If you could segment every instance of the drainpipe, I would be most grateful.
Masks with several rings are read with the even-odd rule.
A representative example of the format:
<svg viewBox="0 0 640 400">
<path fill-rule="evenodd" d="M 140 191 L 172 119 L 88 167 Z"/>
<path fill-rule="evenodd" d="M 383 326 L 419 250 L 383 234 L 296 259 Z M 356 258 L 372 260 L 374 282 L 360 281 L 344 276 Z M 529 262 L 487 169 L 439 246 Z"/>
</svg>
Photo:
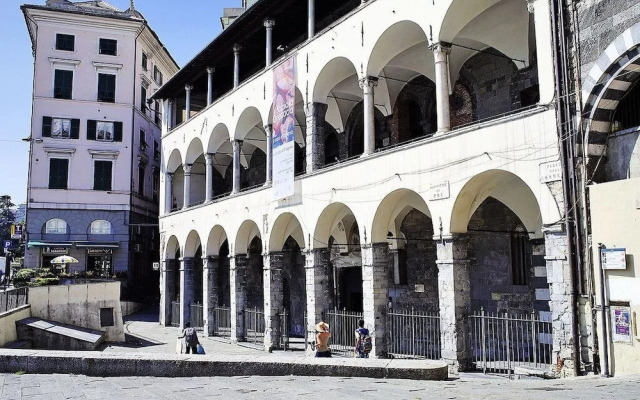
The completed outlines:
<svg viewBox="0 0 640 400">
<path fill-rule="evenodd" d="M 609 339 L 607 327 L 608 319 L 608 307 L 606 303 L 606 286 L 604 269 L 602 263 L 602 249 L 606 247 L 601 242 L 598 246 L 599 274 L 600 280 L 600 309 L 602 320 L 600 333 L 601 335 L 602 357 L 600 360 L 602 371 L 601 377 L 610 377 L 609 368 L 609 350 L 608 352 Z"/>
<path fill-rule="evenodd" d="M 551 9 L 553 36 L 553 41 L 555 52 L 554 57 L 555 93 L 557 104 L 556 114 L 558 130 L 560 134 L 560 154 L 563 176 L 562 182 L 563 186 L 564 214 L 565 229 L 567 234 L 567 247 L 569 267 L 571 271 L 570 280 L 571 291 L 569 298 L 572 315 L 572 338 L 573 342 L 572 353 L 574 375 L 578 376 L 580 361 L 579 350 L 580 344 L 578 330 L 578 310 L 576 294 L 578 283 L 580 279 L 576 262 L 576 250 L 575 241 L 574 222 L 570 216 L 574 215 L 572 211 L 572 200 L 575 196 L 575 191 L 571 190 L 571 186 L 569 181 L 572 177 L 573 171 L 572 158 L 568 155 L 572 154 L 571 144 L 573 139 L 571 129 L 564 128 L 572 120 L 567 118 L 569 106 L 563 96 L 564 85 L 569 82 L 563 80 L 567 77 L 566 55 L 564 25 L 560 26 L 559 23 L 564 23 L 564 18 L 560 20 L 563 6 L 554 1 Z"/>
</svg>

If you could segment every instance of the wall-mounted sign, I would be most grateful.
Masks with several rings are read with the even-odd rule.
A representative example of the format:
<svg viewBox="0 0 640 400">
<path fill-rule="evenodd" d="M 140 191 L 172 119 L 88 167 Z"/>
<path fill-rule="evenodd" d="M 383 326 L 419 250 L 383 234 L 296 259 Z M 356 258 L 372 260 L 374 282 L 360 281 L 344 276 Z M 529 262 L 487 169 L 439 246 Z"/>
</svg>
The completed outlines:
<svg viewBox="0 0 640 400">
<path fill-rule="evenodd" d="M 11 225 L 11 239 L 22 239 L 23 233 L 23 225 Z"/>
<path fill-rule="evenodd" d="M 87 254 L 90 255 L 108 255 L 113 254 L 113 249 L 93 248 L 88 248 L 87 250 Z"/>
<path fill-rule="evenodd" d="M 446 199 L 450 198 L 450 186 L 449 181 L 439 182 L 441 183 L 432 184 L 428 192 L 428 199 L 431 201 Z"/>
<path fill-rule="evenodd" d="M 413 290 L 417 293 L 424 293 L 425 291 L 425 285 L 423 284 L 416 284 L 415 286 L 415 290 Z"/>
<path fill-rule="evenodd" d="M 51 246 L 49 247 L 45 247 L 44 249 L 44 253 L 51 254 L 61 254 L 66 255 L 68 252 L 68 248 L 64 247 L 57 247 Z"/>
<path fill-rule="evenodd" d="M 540 164 L 540 183 L 546 183 L 553 182 L 562 180 L 562 170 L 560 161 L 549 162 Z"/>
<path fill-rule="evenodd" d="M 632 341 L 631 328 L 631 312 L 630 307 L 624 306 L 611 306 L 611 312 L 613 332 L 613 342 L 626 342 L 628 343 Z"/>
<path fill-rule="evenodd" d="M 158 262 L 153 262 L 152 265 L 152 269 L 155 271 L 159 271 L 160 267 L 160 263 Z"/>
<path fill-rule="evenodd" d="M 611 248 L 609 249 L 602 249 L 601 252 L 602 268 L 606 270 L 626 270 L 626 248 Z"/>
<path fill-rule="evenodd" d="M 273 163 L 272 171 L 274 200 L 280 200 L 294 195 L 295 151 L 295 133 L 296 129 L 295 108 L 296 80 L 296 68 L 295 57 L 291 57 L 273 70 L 274 80 L 272 139 Z"/>
</svg>

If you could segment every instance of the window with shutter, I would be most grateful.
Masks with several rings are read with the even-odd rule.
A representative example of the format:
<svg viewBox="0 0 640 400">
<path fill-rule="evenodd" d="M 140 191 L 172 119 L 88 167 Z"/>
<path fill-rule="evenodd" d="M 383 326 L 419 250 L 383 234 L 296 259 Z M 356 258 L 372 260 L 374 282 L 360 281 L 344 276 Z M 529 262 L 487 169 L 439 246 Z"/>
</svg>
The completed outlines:
<svg viewBox="0 0 640 400">
<path fill-rule="evenodd" d="M 147 103 L 146 105 L 147 97 L 146 89 L 143 85 L 141 88 L 141 101 L 140 108 L 143 113 L 146 113 L 147 109 Z"/>
<path fill-rule="evenodd" d="M 109 39 L 105 39 L 101 38 L 100 40 L 99 38 L 99 53 L 105 55 L 113 55 L 113 56 L 117 55 L 117 40 Z"/>
<path fill-rule="evenodd" d="M 47 116 L 43 116 L 42 135 L 44 137 L 51 137 L 52 119 L 52 117 Z"/>
<path fill-rule="evenodd" d="M 143 52 L 142 55 L 142 69 L 145 71 L 147 71 L 148 67 L 148 59 L 147 54 Z"/>
<path fill-rule="evenodd" d="M 116 76 L 111 74 L 104 74 L 100 73 L 98 76 L 98 96 L 97 101 L 104 102 L 115 102 Z"/>
<path fill-rule="evenodd" d="M 57 34 L 56 37 L 56 50 L 69 51 L 74 51 L 75 38 L 73 35 L 61 34 Z"/>
<path fill-rule="evenodd" d="M 98 121 L 96 125 L 96 135 L 95 140 L 100 141 L 114 141 L 114 123 L 110 122 Z"/>
<path fill-rule="evenodd" d="M 96 140 L 97 128 L 97 121 L 93 120 L 88 120 L 87 123 L 87 140 Z"/>
<path fill-rule="evenodd" d="M 69 159 L 59 159 L 53 158 L 50 159 L 49 182 L 49 189 L 67 189 L 68 173 L 68 167 Z"/>
<path fill-rule="evenodd" d="M 112 189 L 111 182 L 112 184 L 112 167 L 113 163 L 110 161 L 106 161 L 96 160 L 94 163 L 94 190 L 104 191 L 108 191 Z"/>
<path fill-rule="evenodd" d="M 73 71 L 63 70 L 56 69 L 54 75 L 54 98 L 63 99 L 71 99 L 72 97 Z"/>
</svg>

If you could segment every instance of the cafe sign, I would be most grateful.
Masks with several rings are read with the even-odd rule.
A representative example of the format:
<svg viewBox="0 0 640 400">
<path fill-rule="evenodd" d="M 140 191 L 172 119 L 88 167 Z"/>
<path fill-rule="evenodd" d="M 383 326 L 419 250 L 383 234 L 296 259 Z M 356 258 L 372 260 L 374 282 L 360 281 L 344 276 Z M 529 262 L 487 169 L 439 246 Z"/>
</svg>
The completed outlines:
<svg viewBox="0 0 640 400">
<path fill-rule="evenodd" d="M 68 248 L 64 247 L 60 247 L 51 246 L 47 247 L 46 247 L 44 252 L 50 254 L 60 254 L 64 255 L 68 254 Z"/>
<path fill-rule="evenodd" d="M 113 254 L 113 249 L 95 248 L 88 248 L 87 250 L 87 254 L 90 255 L 109 255 Z"/>
</svg>

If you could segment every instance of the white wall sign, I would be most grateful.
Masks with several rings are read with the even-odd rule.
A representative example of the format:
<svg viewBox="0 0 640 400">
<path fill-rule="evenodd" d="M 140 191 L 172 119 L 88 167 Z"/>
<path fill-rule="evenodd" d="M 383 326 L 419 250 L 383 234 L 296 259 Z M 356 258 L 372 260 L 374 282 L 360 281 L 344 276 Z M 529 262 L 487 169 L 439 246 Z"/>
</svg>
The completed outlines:
<svg viewBox="0 0 640 400">
<path fill-rule="evenodd" d="M 553 182 L 562 180 L 562 170 L 560 161 L 549 162 L 540 164 L 540 183 L 546 183 Z"/>
<path fill-rule="evenodd" d="M 428 192 L 428 199 L 431 201 L 446 199 L 450 198 L 450 186 L 449 181 L 444 181 L 436 184 L 432 184 Z"/>
<path fill-rule="evenodd" d="M 602 249 L 601 252 L 602 268 L 606 270 L 626 270 L 626 248 L 612 248 L 610 249 Z"/>
</svg>

